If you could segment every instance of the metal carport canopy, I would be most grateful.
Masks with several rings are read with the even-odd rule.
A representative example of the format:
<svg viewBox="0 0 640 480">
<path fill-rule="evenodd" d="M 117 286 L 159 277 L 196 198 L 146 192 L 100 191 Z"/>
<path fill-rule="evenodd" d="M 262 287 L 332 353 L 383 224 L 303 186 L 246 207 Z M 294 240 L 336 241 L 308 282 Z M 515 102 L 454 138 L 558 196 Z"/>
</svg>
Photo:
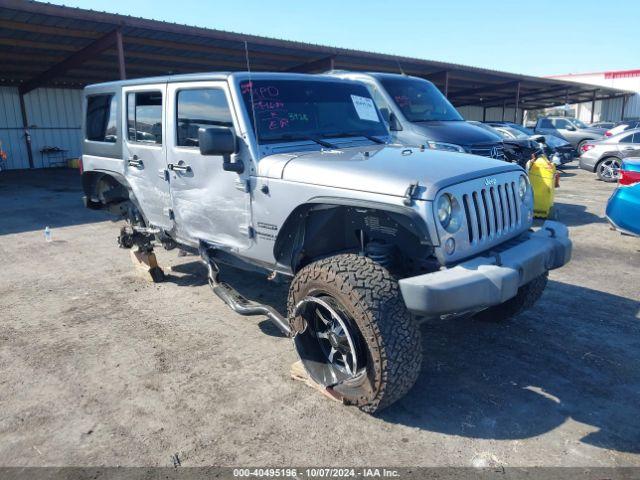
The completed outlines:
<svg viewBox="0 0 640 480">
<path fill-rule="evenodd" d="M 25 0 L 0 0 L 0 85 L 17 86 L 22 94 L 41 86 L 80 88 L 87 84 L 123 78 L 133 78 L 168 74 L 223 70 L 223 71 L 246 70 L 245 42 L 248 49 L 251 69 L 257 71 L 279 71 L 320 72 L 332 69 L 342 69 L 406 73 L 431 80 L 444 92 L 455 106 L 512 107 L 531 109 L 628 96 L 632 93 L 623 90 L 546 78 L 527 76 L 455 64 L 310 44 L 242 34 Z"/>
</svg>

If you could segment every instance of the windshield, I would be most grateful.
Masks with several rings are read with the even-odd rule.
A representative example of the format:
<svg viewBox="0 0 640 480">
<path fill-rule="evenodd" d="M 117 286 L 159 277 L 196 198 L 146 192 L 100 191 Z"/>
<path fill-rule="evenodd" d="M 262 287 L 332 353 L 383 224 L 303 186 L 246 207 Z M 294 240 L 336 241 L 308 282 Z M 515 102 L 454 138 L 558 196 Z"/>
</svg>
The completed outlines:
<svg viewBox="0 0 640 480">
<path fill-rule="evenodd" d="M 386 136 L 388 133 L 366 86 L 339 81 L 255 80 L 240 82 L 241 94 L 252 125 L 256 129 L 259 142 L 264 143 L 299 140 L 310 140 L 317 141 L 318 139 L 357 136 Z M 318 142 L 326 146 L 327 142 Z"/>
<path fill-rule="evenodd" d="M 498 130 L 502 130 L 508 134 L 513 138 L 520 139 L 525 139 L 529 137 L 530 136 L 526 134 L 518 129 L 510 127 L 511 126 L 502 126 L 504 127 L 499 127 Z"/>
<path fill-rule="evenodd" d="M 563 146 L 567 145 L 571 145 L 567 141 L 555 135 L 548 134 L 550 135 L 544 135 L 546 142 L 546 144 L 550 147 L 554 148 Z"/>
<path fill-rule="evenodd" d="M 533 135 L 534 133 L 534 131 L 532 129 L 525 127 L 521 125 L 517 125 L 513 124 L 512 127 L 528 135 Z"/>
<path fill-rule="evenodd" d="M 433 121 L 463 121 L 462 117 L 441 92 L 431 83 L 424 80 L 412 78 L 382 78 L 380 81 L 390 96 L 404 115 L 410 122 Z"/>
<path fill-rule="evenodd" d="M 570 119 L 571 122 L 578 128 L 585 129 L 583 128 L 588 128 L 586 124 L 585 124 L 581 121 L 577 119 Z"/>
</svg>

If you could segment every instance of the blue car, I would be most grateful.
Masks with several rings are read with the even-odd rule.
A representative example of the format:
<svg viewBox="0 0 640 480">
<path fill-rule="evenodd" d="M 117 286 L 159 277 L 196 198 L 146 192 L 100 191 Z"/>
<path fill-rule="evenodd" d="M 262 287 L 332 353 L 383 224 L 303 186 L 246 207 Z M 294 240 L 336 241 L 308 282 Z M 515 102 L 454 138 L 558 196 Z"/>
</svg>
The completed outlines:
<svg viewBox="0 0 640 480">
<path fill-rule="evenodd" d="M 619 171 L 619 180 L 618 187 L 614 192 L 610 198 L 607 205 L 606 214 L 608 220 L 617 230 L 631 235 L 640 236 L 640 158 L 631 158 L 623 161 Z"/>
</svg>

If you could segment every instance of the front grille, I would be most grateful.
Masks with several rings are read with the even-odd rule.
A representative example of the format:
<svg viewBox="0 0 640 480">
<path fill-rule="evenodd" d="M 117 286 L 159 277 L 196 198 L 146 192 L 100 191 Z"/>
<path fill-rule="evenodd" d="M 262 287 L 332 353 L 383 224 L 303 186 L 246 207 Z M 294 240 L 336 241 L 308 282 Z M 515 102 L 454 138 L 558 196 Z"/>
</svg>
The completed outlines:
<svg viewBox="0 0 640 480">
<path fill-rule="evenodd" d="M 522 222 L 520 201 L 515 181 L 505 181 L 489 187 L 463 194 L 462 201 L 467 223 L 468 236 L 470 244 L 486 243 L 519 228 Z"/>
<path fill-rule="evenodd" d="M 476 155 L 488 157 L 497 159 L 501 160 L 505 160 L 504 149 L 503 144 L 487 144 L 485 145 L 474 145 L 470 147 L 470 153 Z"/>
</svg>

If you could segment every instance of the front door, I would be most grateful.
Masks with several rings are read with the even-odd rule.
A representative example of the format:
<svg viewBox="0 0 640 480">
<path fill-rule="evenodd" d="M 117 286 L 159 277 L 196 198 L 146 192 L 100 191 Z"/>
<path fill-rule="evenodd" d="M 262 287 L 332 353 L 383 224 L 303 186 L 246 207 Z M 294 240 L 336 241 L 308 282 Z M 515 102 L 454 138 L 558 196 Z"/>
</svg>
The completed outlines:
<svg viewBox="0 0 640 480">
<path fill-rule="evenodd" d="M 167 230 L 171 229 L 173 223 L 170 217 L 170 204 L 169 185 L 165 177 L 166 163 L 165 130 L 163 118 L 164 114 L 166 84 L 131 87 L 123 89 L 126 107 L 124 111 L 126 130 L 123 150 L 125 175 L 149 224 Z"/>
<path fill-rule="evenodd" d="M 245 172 L 240 174 L 223 170 L 223 156 L 204 156 L 199 153 L 198 132 L 199 127 L 224 126 L 238 131 L 237 120 L 234 116 L 227 84 L 223 82 L 200 82 L 194 83 L 169 83 L 167 95 L 170 107 L 168 113 L 168 163 L 178 167 L 170 170 L 171 199 L 179 241 L 195 244 L 201 239 L 226 249 L 239 250 L 247 248 L 251 242 L 252 233 L 250 226 L 251 196 L 249 190 L 249 164 L 245 163 Z"/>
<path fill-rule="evenodd" d="M 569 121 L 565 119 L 553 119 L 552 122 L 555 128 L 562 136 L 564 138 L 575 146 L 584 137 L 584 133 L 578 132 L 573 124 Z"/>
</svg>

